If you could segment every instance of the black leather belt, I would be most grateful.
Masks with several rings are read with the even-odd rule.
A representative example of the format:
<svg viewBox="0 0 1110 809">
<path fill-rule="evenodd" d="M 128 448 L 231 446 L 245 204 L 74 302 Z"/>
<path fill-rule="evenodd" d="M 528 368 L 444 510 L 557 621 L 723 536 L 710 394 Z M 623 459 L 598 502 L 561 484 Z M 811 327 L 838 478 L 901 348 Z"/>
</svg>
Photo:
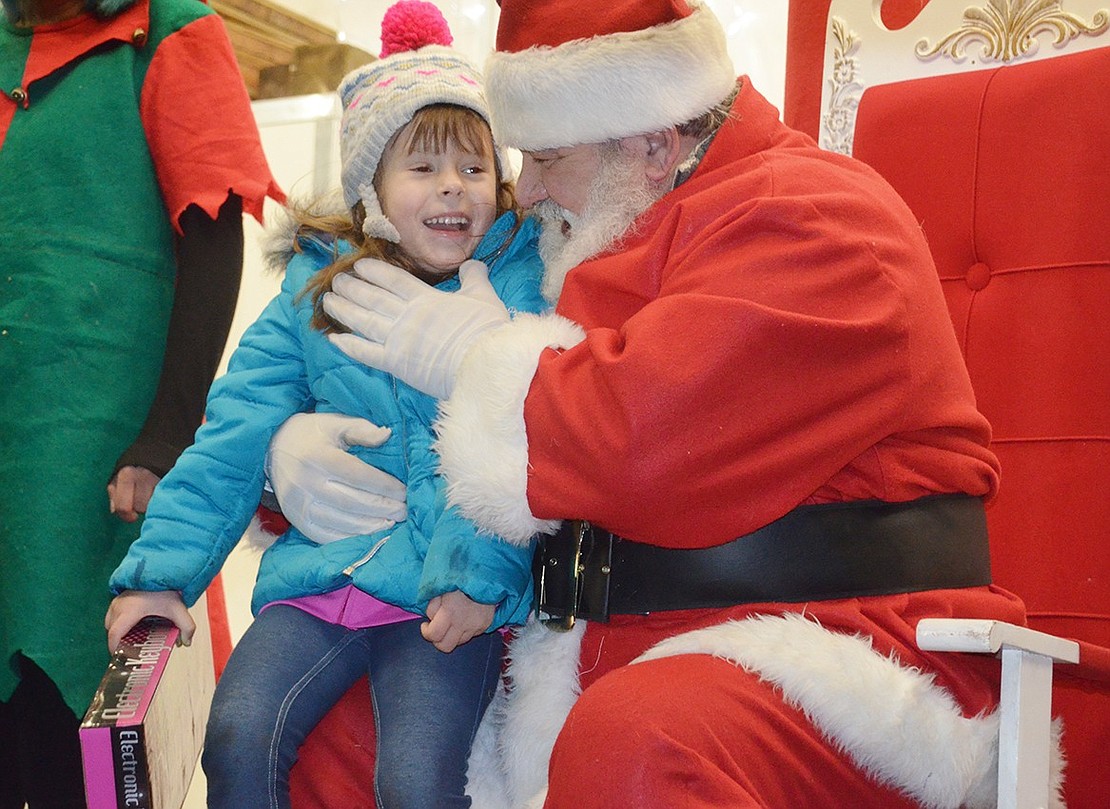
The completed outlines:
<svg viewBox="0 0 1110 809">
<path fill-rule="evenodd" d="M 541 539 L 533 564 L 537 613 L 552 626 L 569 629 L 576 617 L 606 622 L 611 614 L 644 614 L 656 611 L 722 607 L 755 602 L 802 602 L 985 585 L 991 582 L 985 514 L 980 498 L 963 495 L 937 495 L 902 503 L 867 501 L 801 506 L 763 528 L 722 545 L 696 549 L 671 549 L 627 540 L 582 521 L 567 521 L 557 534 Z"/>
</svg>

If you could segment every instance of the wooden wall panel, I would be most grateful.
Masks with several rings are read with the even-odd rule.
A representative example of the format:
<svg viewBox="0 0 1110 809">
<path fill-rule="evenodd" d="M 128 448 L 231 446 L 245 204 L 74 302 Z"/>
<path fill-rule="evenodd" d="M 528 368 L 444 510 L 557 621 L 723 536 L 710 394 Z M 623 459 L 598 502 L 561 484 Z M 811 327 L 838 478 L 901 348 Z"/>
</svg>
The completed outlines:
<svg viewBox="0 0 1110 809">
<path fill-rule="evenodd" d="M 260 75 L 265 68 L 291 64 L 295 61 L 297 48 L 303 46 L 336 45 L 336 31 L 328 26 L 266 0 L 209 0 L 209 4 L 224 20 L 239 62 L 240 69 L 252 99 L 259 97 Z"/>
</svg>

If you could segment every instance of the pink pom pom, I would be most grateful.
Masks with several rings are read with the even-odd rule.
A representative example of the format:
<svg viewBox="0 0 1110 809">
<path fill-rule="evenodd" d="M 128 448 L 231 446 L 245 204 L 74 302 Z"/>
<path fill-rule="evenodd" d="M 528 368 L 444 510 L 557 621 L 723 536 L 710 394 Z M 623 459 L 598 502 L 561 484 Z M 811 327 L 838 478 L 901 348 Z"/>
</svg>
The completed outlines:
<svg viewBox="0 0 1110 809">
<path fill-rule="evenodd" d="M 453 40 L 447 21 L 435 5 L 423 0 L 401 0 L 388 8 L 383 17 L 381 34 L 382 48 L 380 57 L 384 58 L 397 53 L 415 50 L 426 45 L 436 45 L 449 46 Z"/>
</svg>

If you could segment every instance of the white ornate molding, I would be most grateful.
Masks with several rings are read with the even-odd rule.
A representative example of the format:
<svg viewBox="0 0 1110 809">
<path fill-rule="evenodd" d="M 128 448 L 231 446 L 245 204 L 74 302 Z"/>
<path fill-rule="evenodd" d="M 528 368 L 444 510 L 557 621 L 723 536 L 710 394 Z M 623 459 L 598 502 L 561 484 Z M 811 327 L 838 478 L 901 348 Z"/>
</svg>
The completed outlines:
<svg viewBox="0 0 1110 809">
<path fill-rule="evenodd" d="M 863 87 L 857 80 L 857 63 L 856 54 L 860 41 L 843 20 L 835 18 L 829 23 L 833 41 L 833 73 L 827 80 L 830 87 L 828 107 L 822 118 L 822 129 L 829 134 L 827 142 L 823 144 L 827 149 L 847 155 L 852 154 L 852 141 L 855 117 Z"/>
<path fill-rule="evenodd" d="M 881 20 L 882 0 L 831 0 L 825 50 L 819 140 L 821 147 L 848 155 L 852 152 L 856 114 L 866 88 L 908 80 L 990 68 L 1102 47 L 1110 47 L 1110 14 L 1106 0 L 980 0 L 974 7 L 963 0 L 931 0 L 914 20 L 902 29 L 889 30 Z M 1050 42 L 1052 47 L 1039 47 Z"/>
<path fill-rule="evenodd" d="M 959 62 L 965 58 L 966 48 L 973 43 L 981 45 L 981 58 L 986 61 L 1008 62 L 1013 59 L 1035 53 L 1038 47 L 1038 37 L 1045 33 L 1053 35 L 1053 45 L 1059 49 L 1080 35 L 1096 36 L 1105 32 L 1110 25 L 1110 16 L 1105 9 L 1095 11 L 1089 24 L 1078 16 L 1063 10 L 1061 0 L 989 0 L 985 7 L 970 7 L 965 10 L 959 29 L 948 34 L 931 47 L 927 38 L 920 39 L 915 46 L 915 52 L 920 59 L 930 59 L 940 54 Z"/>
</svg>

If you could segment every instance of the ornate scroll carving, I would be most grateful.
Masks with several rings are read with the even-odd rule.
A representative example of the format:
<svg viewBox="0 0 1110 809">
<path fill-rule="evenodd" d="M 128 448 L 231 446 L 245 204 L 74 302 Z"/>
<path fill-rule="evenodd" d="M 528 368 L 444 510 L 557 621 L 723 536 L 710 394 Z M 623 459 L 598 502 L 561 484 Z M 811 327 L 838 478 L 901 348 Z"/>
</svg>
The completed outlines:
<svg viewBox="0 0 1110 809">
<path fill-rule="evenodd" d="M 920 39 L 914 48 L 917 56 L 923 60 L 943 55 L 957 62 L 963 61 L 968 45 L 979 42 L 982 46 L 981 55 L 983 60 L 1007 62 L 1015 58 L 1036 52 L 1039 35 L 1046 33 L 1053 34 L 1053 44 L 1058 47 L 1081 35 L 1099 35 L 1110 27 L 1110 16 L 1106 10 L 1096 11 L 1090 24 L 1061 8 L 1061 0 L 988 0 L 986 7 L 971 7 L 965 10 L 960 28 L 942 38 L 936 45 L 930 46 L 927 39 Z"/>
<path fill-rule="evenodd" d="M 845 22 L 838 17 L 831 20 L 831 30 L 835 43 L 833 50 L 833 70 L 829 82 L 831 88 L 828 107 L 822 119 L 822 124 L 827 134 L 825 148 L 843 154 L 851 155 L 855 118 L 863 87 L 857 80 L 857 61 L 855 56 L 859 43 L 857 36 L 847 28 Z"/>
</svg>

